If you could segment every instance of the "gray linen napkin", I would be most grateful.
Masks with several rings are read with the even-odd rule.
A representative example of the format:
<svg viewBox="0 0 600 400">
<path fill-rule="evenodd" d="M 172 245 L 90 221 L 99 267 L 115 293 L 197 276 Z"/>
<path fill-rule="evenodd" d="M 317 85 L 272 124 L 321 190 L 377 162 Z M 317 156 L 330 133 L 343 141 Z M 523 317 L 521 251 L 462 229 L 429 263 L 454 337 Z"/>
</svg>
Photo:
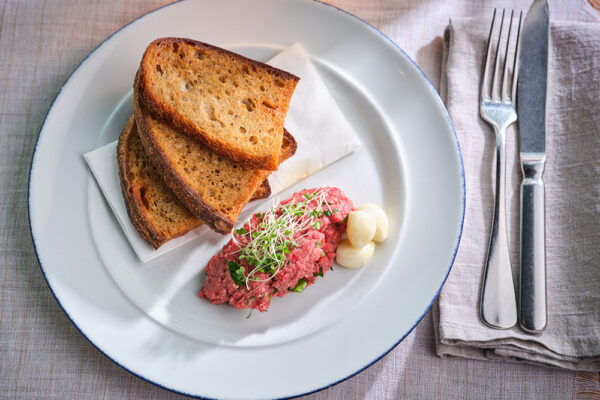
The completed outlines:
<svg viewBox="0 0 600 400">
<path fill-rule="evenodd" d="M 518 327 L 508 330 L 495 330 L 487 327 L 479 320 L 478 311 L 482 276 L 493 209 L 495 140 L 491 128 L 479 118 L 478 102 L 481 68 L 484 59 L 490 20 L 460 19 L 451 21 L 445 36 L 444 63 L 441 88 L 461 146 L 466 176 L 467 202 L 462 240 L 452 271 L 440 295 L 434 315 L 438 356 L 449 355 L 480 359 L 508 359 L 578 370 L 600 371 L 600 24 L 568 22 L 551 24 L 551 37 L 547 131 L 546 193 L 548 327 L 540 336 L 525 335 Z M 507 134 L 507 194 L 508 230 L 515 283 L 518 286 L 519 250 L 519 187 L 521 179 L 516 142 L 516 129 L 514 125 Z"/>
</svg>

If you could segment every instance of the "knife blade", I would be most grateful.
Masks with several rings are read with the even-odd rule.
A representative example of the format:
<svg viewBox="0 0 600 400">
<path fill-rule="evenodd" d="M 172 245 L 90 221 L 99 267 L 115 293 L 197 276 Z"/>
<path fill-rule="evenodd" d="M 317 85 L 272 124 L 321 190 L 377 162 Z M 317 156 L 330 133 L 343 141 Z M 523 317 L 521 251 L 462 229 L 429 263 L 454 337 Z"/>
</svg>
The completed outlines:
<svg viewBox="0 0 600 400">
<path fill-rule="evenodd" d="M 529 333 L 541 333 L 547 324 L 545 239 L 545 187 L 542 179 L 546 157 L 546 105 L 548 66 L 549 16 L 547 0 L 535 0 L 528 11 L 522 30 L 519 57 L 517 93 L 517 104 L 519 135 L 519 150 L 523 180 L 521 185 L 520 244 L 520 273 L 519 322 L 523 330 Z"/>
</svg>

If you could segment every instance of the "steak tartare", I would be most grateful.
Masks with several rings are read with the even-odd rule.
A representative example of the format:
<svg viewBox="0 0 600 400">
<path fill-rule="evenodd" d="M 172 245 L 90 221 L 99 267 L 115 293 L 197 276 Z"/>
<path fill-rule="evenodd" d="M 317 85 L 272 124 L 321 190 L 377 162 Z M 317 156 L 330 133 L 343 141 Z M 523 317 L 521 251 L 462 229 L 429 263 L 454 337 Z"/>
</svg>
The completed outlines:
<svg viewBox="0 0 600 400">
<path fill-rule="evenodd" d="M 228 303 L 235 308 L 250 308 L 264 311 L 268 309 L 272 296 L 281 297 L 291 291 L 300 292 L 307 286 L 312 284 L 318 276 L 323 276 L 333 265 L 337 246 L 346 227 L 347 214 L 353 209 L 353 203 L 340 189 L 333 187 L 306 189 L 297 193 L 274 208 L 264 213 L 256 213 L 242 228 L 235 230 L 231 239 L 220 252 L 211 258 L 206 268 L 206 279 L 199 293 L 200 297 L 208 300 L 214 304 Z"/>
</svg>

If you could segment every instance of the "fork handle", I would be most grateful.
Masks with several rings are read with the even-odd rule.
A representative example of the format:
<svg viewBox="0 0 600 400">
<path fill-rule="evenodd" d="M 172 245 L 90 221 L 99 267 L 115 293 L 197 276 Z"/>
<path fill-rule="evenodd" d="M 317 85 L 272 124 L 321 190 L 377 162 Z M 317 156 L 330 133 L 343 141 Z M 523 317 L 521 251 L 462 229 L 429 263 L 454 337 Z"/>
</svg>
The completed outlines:
<svg viewBox="0 0 600 400">
<path fill-rule="evenodd" d="M 496 134 L 496 193 L 493 218 L 481 296 L 480 314 L 482 321 L 491 327 L 501 329 L 507 329 L 513 327 L 517 321 L 517 309 L 515 291 L 512 274 L 507 236 L 505 200 L 505 167 L 506 159 L 504 145 L 505 129 L 497 129 Z"/>
<path fill-rule="evenodd" d="M 520 316 L 519 321 L 522 328 L 529 333 L 541 333 L 546 326 L 547 320 L 546 291 L 545 240 L 545 188 L 542 179 L 544 168 L 544 155 L 537 157 L 522 158 L 522 169 L 524 178 L 521 187 L 521 221 L 520 280 Z"/>
</svg>

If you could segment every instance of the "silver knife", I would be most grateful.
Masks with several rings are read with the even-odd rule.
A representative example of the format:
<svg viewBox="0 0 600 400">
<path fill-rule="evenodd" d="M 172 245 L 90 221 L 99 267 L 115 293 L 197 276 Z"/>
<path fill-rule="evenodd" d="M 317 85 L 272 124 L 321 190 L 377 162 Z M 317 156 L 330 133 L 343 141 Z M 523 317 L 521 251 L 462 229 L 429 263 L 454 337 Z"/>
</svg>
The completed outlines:
<svg viewBox="0 0 600 400">
<path fill-rule="evenodd" d="M 546 157 L 545 147 L 546 131 L 546 105 L 549 29 L 549 16 L 547 0 L 535 0 L 529 10 L 523 25 L 519 55 L 517 98 L 520 158 L 523 177 L 521 188 L 520 249 L 520 303 L 519 322 L 523 330 L 529 333 L 540 333 L 545 329 L 547 322 L 545 242 L 545 192 L 544 183 L 542 179 Z"/>
</svg>

